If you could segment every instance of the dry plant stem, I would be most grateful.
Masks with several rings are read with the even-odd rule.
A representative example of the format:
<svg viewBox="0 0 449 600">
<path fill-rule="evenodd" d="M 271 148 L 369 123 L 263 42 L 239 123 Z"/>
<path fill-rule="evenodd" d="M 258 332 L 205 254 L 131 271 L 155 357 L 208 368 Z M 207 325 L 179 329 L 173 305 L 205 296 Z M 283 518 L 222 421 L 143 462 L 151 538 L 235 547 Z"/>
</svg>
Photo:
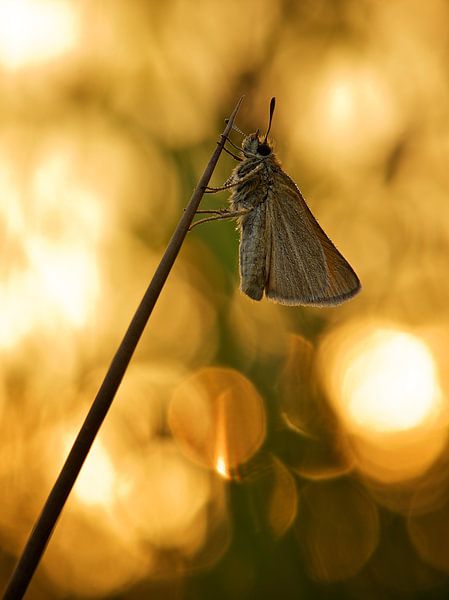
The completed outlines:
<svg viewBox="0 0 449 600">
<path fill-rule="evenodd" d="M 103 382 L 91 407 L 62 469 L 37 520 L 3 595 L 3 600 L 20 600 L 24 595 L 42 556 L 57 521 L 84 462 L 112 402 L 148 320 L 178 254 L 214 169 L 216 165 L 243 99 L 242 96 L 237 104 L 210 160 L 182 216 L 148 288 L 109 367 Z"/>
</svg>

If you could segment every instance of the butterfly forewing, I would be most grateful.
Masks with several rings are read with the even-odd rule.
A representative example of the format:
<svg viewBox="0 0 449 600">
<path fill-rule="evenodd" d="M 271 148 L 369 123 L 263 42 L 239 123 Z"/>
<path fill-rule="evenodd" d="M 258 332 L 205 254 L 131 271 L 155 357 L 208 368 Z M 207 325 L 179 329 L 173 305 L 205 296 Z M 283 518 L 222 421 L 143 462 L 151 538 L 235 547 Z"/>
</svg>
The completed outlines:
<svg viewBox="0 0 449 600">
<path fill-rule="evenodd" d="M 331 242 L 311 213 L 296 185 L 281 169 L 274 174 L 275 182 L 267 202 L 267 227 L 269 231 L 267 237 L 266 270 L 267 275 L 265 290 L 267 297 L 277 302 L 291 305 L 304 304 L 323 306 L 338 304 L 356 294 L 360 287 L 360 283 L 352 268 Z"/>
</svg>

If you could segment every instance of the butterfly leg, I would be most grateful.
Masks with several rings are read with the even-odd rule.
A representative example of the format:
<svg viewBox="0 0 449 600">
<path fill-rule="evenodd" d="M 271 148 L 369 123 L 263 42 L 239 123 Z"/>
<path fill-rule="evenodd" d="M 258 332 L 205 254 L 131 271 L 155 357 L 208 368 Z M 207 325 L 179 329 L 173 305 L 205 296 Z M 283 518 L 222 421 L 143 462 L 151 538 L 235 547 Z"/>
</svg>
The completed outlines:
<svg viewBox="0 0 449 600">
<path fill-rule="evenodd" d="M 244 159 L 240 157 L 224 146 L 223 145 L 223 150 L 231 156 L 236 160 L 240 162 Z M 222 136 L 231 146 L 240 152 L 242 152 L 242 149 L 235 144 L 234 144 L 230 138 L 226 136 Z M 217 144 L 218 144 L 222 143 L 221 142 L 220 140 Z"/>
<path fill-rule="evenodd" d="M 204 192 L 205 193 L 216 193 L 220 191 L 223 191 L 235 186 L 239 182 L 235 182 L 227 181 L 223 186 L 217 187 L 205 187 Z"/>
<path fill-rule="evenodd" d="M 240 147 L 233 143 L 233 141 L 227 136 L 223 136 L 229 144 L 237 150 L 241 152 L 242 152 L 242 149 Z"/>
<path fill-rule="evenodd" d="M 219 191 L 223 191 L 229 189 L 245 182 L 253 178 L 261 169 L 263 165 L 261 163 L 252 170 L 243 177 L 237 180 L 231 179 L 226 181 L 224 185 L 219 187 L 205 187 L 204 190 L 205 193 L 215 193 Z"/>
<path fill-rule="evenodd" d="M 223 211 L 227 211 L 229 209 L 216 209 L 214 210 L 197 210 L 195 214 L 223 214 Z"/>
<path fill-rule="evenodd" d="M 239 157 L 227 148 L 225 147 L 223 147 L 223 150 L 236 160 L 240 162 L 244 160 L 240 157 Z"/>
<path fill-rule="evenodd" d="M 223 209 L 215 211 L 199 211 L 197 212 L 210 213 L 214 213 L 214 216 L 208 217 L 195 222 L 190 226 L 189 231 L 190 231 L 197 225 L 212 221 L 219 220 L 234 218 L 245 215 L 251 212 L 252 208 L 248 209 L 243 209 L 236 211 L 232 211 L 227 209 Z"/>
</svg>

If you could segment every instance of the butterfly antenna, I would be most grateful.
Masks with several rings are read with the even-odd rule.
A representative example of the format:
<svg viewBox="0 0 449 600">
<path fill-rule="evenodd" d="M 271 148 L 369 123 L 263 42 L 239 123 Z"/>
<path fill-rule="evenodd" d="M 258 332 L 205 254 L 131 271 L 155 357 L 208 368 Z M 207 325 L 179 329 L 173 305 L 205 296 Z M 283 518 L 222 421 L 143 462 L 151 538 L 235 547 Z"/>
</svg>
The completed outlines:
<svg viewBox="0 0 449 600">
<path fill-rule="evenodd" d="M 272 97 L 271 102 L 270 100 L 269 118 L 269 122 L 267 131 L 263 143 L 267 143 L 267 138 L 271 128 L 273 115 L 275 107 L 275 97 Z"/>
</svg>

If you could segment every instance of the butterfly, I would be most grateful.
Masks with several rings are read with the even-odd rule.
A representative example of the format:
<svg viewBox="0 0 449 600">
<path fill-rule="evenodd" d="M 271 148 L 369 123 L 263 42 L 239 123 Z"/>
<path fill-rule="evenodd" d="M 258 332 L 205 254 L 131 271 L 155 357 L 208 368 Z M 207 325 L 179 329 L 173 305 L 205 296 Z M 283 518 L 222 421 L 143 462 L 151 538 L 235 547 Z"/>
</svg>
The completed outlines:
<svg viewBox="0 0 449 600">
<path fill-rule="evenodd" d="M 228 150 L 239 162 L 225 184 L 219 188 L 208 188 L 204 191 L 212 192 L 231 189 L 230 208 L 216 211 L 198 211 L 215 213 L 214 217 L 203 219 L 195 224 L 218 219 L 237 218 L 240 233 L 239 266 L 242 291 L 254 300 L 261 300 L 264 293 L 269 300 L 288 305 L 335 306 L 354 296 L 360 289 L 360 281 L 351 266 L 337 249 L 315 219 L 296 184 L 283 170 L 268 139 L 275 106 L 275 98 L 271 98 L 269 124 L 265 137 L 260 136 L 258 131 L 247 136 L 234 126 L 234 128 L 245 136 L 240 149 L 231 142 L 233 146 L 241 151 L 242 156 L 237 156 Z"/>
</svg>

